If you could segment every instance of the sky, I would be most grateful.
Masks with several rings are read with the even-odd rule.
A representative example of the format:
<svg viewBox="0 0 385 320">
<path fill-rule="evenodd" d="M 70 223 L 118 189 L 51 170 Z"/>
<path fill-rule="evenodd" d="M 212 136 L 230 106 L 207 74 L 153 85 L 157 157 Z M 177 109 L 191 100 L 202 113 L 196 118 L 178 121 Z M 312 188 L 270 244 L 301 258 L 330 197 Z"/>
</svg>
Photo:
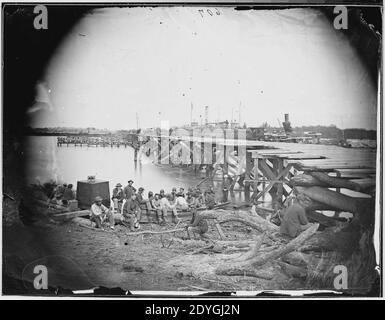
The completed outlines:
<svg viewBox="0 0 385 320">
<path fill-rule="evenodd" d="M 237 11 L 232 8 L 166 7 L 150 8 L 117 8 L 97 9 L 87 15 L 74 27 L 48 64 L 44 76 L 36 86 L 36 103 L 30 107 L 31 127 L 52 127 L 56 126 L 119 129 L 145 128 L 160 126 L 161 121 L 169 121 L 171 126 L 189 123 L 193 104 L 193 120 L 199 121 L 204 119 L 204 107 L 208 106 L 209 122 L 235 119 L 250 126 L 260 126 L 264 121 L 275 127 L 284 120 L 284 113 L 289 113 L 292 126 L 313 125 L 336 125 L 341 128 L 376 129 L 376 93 L 370 81 L 369 75 L 341 31 L 334 30 L 323 14 L 313 9 L 257 10 Z"/>
</svg>

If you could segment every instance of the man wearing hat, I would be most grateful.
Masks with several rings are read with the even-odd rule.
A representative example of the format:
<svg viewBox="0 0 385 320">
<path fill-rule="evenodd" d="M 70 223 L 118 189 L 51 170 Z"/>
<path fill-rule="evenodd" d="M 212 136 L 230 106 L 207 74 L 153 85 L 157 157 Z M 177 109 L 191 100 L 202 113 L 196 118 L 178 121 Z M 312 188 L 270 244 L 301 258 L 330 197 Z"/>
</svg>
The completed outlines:
<svg viewBox="0 0 385 320">
<path fill-rule="evenodd" d="M 175 203 L 176 199 L 177 195 L 176 197 L 177 192 L 177 188 L 173 187 L 172 189 L 171 196 L 171 200 L 169 200 L 173 203 Z"/>
<path fill-rule="evenodd" d="M 190 233 L 190 231 L 192 231 L 194 235 L 194 239 L 195 237 L 196 239 L 195 234 L 198 234 L 202 240 L 207 239 L 208 239 L 207 235 L 204 233 L 207 233 L 208 229 L 208 224 L 206 220 L 202 218 L 202 217 L 199 213 L 195 207 L 194 206 L 191 210 L 192 216 L 190 223 L 186 225 L 186 230 L 189 238 L 191 238 Z"/>
<path fill-rule="evenodd" d="M 133 181 L 129 179 L 128 184 L 124 189 L 124 191 L 123 189 L 125 199 L 127 200 L 131 199 L 132 195 L 135 193 L 133 185 Z"/>
<path fill-rule="evenodd" d="M 133 228 L 138 228 L 140 227 L 139 222 L 141 217 L 140 216 L 140 209 L 136 200 L 136 195 L 137 194 L 133 193 L 130 199 L 127 199 L 123 206 L 123 216 L 124 222 L 128 222 L 130 226 L 130 230 L 132 231 L 136 230 Z"/>
<path fill-rule="evenodd" d="M 212 186 L 210 186 L 208 190 L 205 191 L 205 202 L 206 206 L 209 210 L 213 209 L 216 203 L 215 198 L 215 193 Z"/>
<path fill-rule="evenodd" d="M 111 229 L 115 229 L 114 228 L 115 223 L 113 215 L 109 209 L 101 203 L 103 199 L 99 196 L 97 196 L 94 202 L 91 207 L 91 213 L 90 217 L 91 221 L 95 222 L 97 228 L 101 228 L 104 221 L 108 219 L 109 223 Z"/>
<path fill-rule="evenodd" d="M 138 204 L 138 206 L 140 210 L 140 212 L 145 211 L 147 210 L 147 206 L 146 201 L 144 198 L 143 191 L 144 193 L 144 188 L 142 187 L 140 187 L 136 196 L 136 200 Z"/>
<path fill-rule="evenodd" d="M 125 196 L 123 191 L 122 186 L 119 182 L 113 190 L 113 193 L 112 198 L 114 205 L 114 209 L 119 213 L 121 213 L 122 206 L 123 200 Z"/>
<path fill-rule="evenodd" d="M 229 188 L 230 190 L 231 183 L 229 179 L 228 175 L 225 174 L 223 177 L 223 183 L 222 187 L 223 197 L 222 201 L 225 202 L 229 201 L 228 200 Z"/>
</svg>

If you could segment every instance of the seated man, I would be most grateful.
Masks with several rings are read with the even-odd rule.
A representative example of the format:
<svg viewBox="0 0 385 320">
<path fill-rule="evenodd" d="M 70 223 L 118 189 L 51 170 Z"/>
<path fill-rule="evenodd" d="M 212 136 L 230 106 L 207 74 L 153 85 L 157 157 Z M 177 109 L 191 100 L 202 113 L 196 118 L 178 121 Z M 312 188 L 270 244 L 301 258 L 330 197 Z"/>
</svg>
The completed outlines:
<svg viewBox="0 0 385 320">
<path fill-rule="evenodd" d="M 124 203 L 123 208 L 123 214 L 124 222 L 128 222 L 130 226 L 130 230 L 132 231 L 136 230 L 133 228 L 138 228 L 140 227 L 139 223 L 140 219 L 140 209 L 136 200 L 136 195 L 132 194 L 130 199 L 129 199 Z"/>
<path fill-rule="evenodd" d="M 90 220 L 96 223 L 96 228 L 102 228 L 102 224 L 107 218 L 111 229 L 114 229 L 114 225 L 115 223 L 113 215 L 109 209 L 105 206 L 102 203 L 102 198 L 99 196 L 97 196 L 94 203 L 91 207 L 91 211 Z"/>
<path fill-rule="evenodd" d="M 175 203 L 177 195 L 177 189 L 174 187 L 173 186 L 169 200 L 171 203 Z"/>
<path fill-rule="evenodd" d="M 144 188 L 140 187 L 138 190 L 138 193 L 136 195 L 136 201 L 138 204 L 139 208 L 141 212 L 146 211 L 147 211 L 147 202 L 144 198 L 143 191 L 144 193 Z"/>
<path fill-rule="evenodd" d="M 197 232 L 202 239 L 207 238 L 205 239 L 209 238 L 205 234 L 208 230 L 208 224 L 206 220 L 202 218 L 196 208 L 192 208 L 191 213 L 192 211 L 192 218 L 190 222 L 191 223 L 186 226 L 186 230 L 189 238 L 191 238 L 190 233 L 188 232 L 192 231 L 194 235 L 194 239 Z"/>
<path fill-rule="evenodd" d="M 176 208 L 179 210 L 188 210 L 189 208 L 189 206 L 187 200 L 186 201 L 185 197 L 179 196 L 176 199 Z"/>
<path fill-rule="evenodd" d="M 305 210 L 297 201 L 293 201 L 295 202 L 284 210 L 282 220 L 281 218 L 280 232 L 281 234 L 288 235 L 293 238 L 296 237 L 303 231 L 310 227 L 312 224 L 308 222 Z"/>
<path fill-rule="evenodd" d="M 165 221 L 166 221 L 167 212 L 170 211 L 172 212 L 172 222 L 175 223 L 179 222 L 180 220 L 178 217 L 178 215 L 176 207 L 176 203 L 171 204 L 172 195 L 171 194 L 167 194 L 164 198 L 162 198 L 160 202 L 161 204 L 162 216 L 162 220 Z"/>
<path fill-rule="evenodd" d="M 192 192 L 188 191 L 190 192 L 187 192 L 187 197 L 186 201 L 188 205 L 190 208 L 196 206 L 196 200 Z"/>
<path fill-rule="evenodd" d="M 212 209 L 213 209 L 216 204 L 215 199 L 215 193 L 210 189 L 211 190 L 207 190 L 205 196 L 205 202 L 207 209 L 211 210 Z"/>
<path fill-rule="evenodd" d="M 149 194 L 149 200 L 151 209 L 154 211 L 155 211 L 156 217 L 156 222 L 159 223 L 163 223 L 164 221 L 164 219 L 163 218 L 161 222 L 160 219 L 162 216 L 161 203 L 159 194 L 155 194 L 155 196 L 151 196 L 151 198 Z"/>
<path fill-rule="evenodd" d="M 195 201 L 195 206 L 198 208 L 205 206 L 205 197 L 202 192 L 201 192 L 197 190 L 194 195 Z"/>
</svg>

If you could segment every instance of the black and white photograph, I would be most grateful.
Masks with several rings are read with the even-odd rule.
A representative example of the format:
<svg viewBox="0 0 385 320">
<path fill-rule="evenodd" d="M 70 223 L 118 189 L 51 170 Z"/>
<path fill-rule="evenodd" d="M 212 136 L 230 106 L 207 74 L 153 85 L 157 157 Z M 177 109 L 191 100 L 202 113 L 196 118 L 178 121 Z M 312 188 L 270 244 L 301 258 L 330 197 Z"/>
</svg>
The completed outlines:
<svg viewBox="0 0 385 320">
<path fill-rule="evenodd" d="M 95 295 L 149 297 L 196 297 L 201 295 L 247 297 L 280 294 L 289 297 L 322 293 L 326 297 L 382 297 L 382 289 L 382 3 L 374 0 L 356 5 L 341 2 L 313 4 L 237 3 L 75 3 L 2 3 L 2 296 L 91 297 Z"/>
</svg>

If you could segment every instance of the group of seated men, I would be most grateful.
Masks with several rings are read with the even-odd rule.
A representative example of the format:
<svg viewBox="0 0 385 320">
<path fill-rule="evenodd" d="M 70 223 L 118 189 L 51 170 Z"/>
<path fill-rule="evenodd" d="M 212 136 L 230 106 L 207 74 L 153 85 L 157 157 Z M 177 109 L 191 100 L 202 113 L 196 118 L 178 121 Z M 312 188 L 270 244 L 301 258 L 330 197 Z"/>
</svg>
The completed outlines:
<svg viewBox="0 0 385 320">
<path fill-rule="evenodd" d="M 164 224 L 168 222 L 169 212 L 171 215 L 171 221 L 175 224 L 179 222 L 178 211 L 185 210 L 192 210 L 204 207 L 211 209 L 216 205 L 213 187 L 209 187 L 204 193 L 198 188 L 192 189 L 191 187 L 186 194 L 184 188 L 180 188 L 178 192 L 176 188 L 172 189 L 171 193 L 167 193 L 163 190 L 155 194 L 150 190 L 146 199 L 144 193 L 144 188 L 140 187 L 137 191 L 133 185 L 133 181 L 129 180 L 127 186 L 123 188 L 119 182 L 115 187 L 112 194 L 113 205 L 110 210 L 102 204 L 102 199 L 98 196 L 91 208 L 91 219 L 95 221 L 98 228 L 104 220 L 108 220 L 111 228 L 117 223 L 129 224 L 131 231 L 140 228 L 139 222 L 141 218 L 142 213 L 145 212 L 149 221 L 152 212 L 155 213 L 156 222 L 160 224 Z"/>
</svg>

